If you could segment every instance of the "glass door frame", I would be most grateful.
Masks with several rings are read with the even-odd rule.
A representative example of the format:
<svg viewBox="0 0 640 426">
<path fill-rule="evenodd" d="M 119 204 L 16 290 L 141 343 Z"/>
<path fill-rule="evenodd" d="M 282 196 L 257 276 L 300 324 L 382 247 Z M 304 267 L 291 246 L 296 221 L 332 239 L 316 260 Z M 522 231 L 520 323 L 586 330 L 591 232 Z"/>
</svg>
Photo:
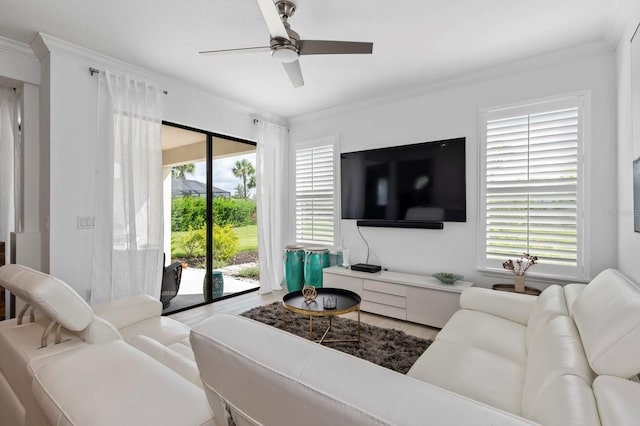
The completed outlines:
<svg viewBox="0 0 640 426">
<path fill-rule="evenodd" d="M 212 282 L 213 260 L 213 226 L 214 222 L 213 211 L 213 138 L 220 138 L 257 147 L 257 143 L 249 140 L 226 135 L 172 122 L 163 120 L 161 124 L 203 134 L 206 135 L 205 147 L 206 163 L 206 204 L 205 221 L 207 230 L 205 244 L 205 274 L 206 286 L 211 287 Z M 207 305 L 214 302 L 253 292 L 258 291 L 259 287 L 241 291 L 232 294 L 224 295 L 218 298 L 205 298 L 204 302 L 171 311 L 162 315 L 168 315 Z M 203 292 L 203 297 L 207 296 Z"/>
</svg>

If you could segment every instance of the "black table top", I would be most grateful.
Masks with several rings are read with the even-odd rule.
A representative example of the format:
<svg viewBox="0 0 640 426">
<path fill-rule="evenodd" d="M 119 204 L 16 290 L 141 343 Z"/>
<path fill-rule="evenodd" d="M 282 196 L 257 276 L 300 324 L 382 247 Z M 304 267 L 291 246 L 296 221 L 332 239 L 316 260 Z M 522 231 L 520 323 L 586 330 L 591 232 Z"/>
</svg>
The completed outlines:
<svg viewBox="0 0 640 426">
<path fill-rule="evenodd" d="M 317 294 L 316 300 L 310 303 L 306 303 L 301 290 L 296 291 L 286 294 L 283 298 L 283 303 L 287 309 L 310 315 L 339 315 L 343 313 L 354 311 L 359 307 L 361 300 L 360 296 L 354 292 L 348 290 L 336 288 L 316 288 Z M 332 296 L 336 297 L 337 301 L 336 307 L 331 309 L 325 309 L 323 306 L 323 297 Z"/>
</svg>

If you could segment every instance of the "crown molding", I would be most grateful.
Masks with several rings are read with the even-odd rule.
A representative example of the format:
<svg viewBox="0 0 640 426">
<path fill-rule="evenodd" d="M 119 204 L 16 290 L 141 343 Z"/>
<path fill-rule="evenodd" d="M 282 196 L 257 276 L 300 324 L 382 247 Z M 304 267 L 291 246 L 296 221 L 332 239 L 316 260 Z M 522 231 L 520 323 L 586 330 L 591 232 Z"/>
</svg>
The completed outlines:
<svg viewBox="0 0 640 426">
<path fill-rule="evenodd" d="M 9 54 L 25 59 L 33 61 L 38 62 L 38 59 L 32 50 L 29 45 L 17 42 L 13 40 L 2 37 L 0 37 L 0 52 Z"/>
<path fill-rule="evenodd" d="M 220 96 L 205 88 L 180 80 L 171 78 L 167 76 L 109 56 L 85 48 L 40 32 L 30 45 L 38 57 L 42 59 L 52 52 L 86 63 L 91 66 L 100 69 L 108 69 L 130 75 L 135 78 L 150 80 L 156 85 L 169 91 L 181 88 L 189 90 L 201 99 L 231 110 L 249 115 L 260 113 L 253 108 L 247 106 Z M 281 117 L 271 116 L 281 121 Z M 262 112 L 266 117 L 269 113 Z"/>
<path fill-rule="evenodd" d="M 458 87 L 475 84 L 497 78 L 503 77 L 520 72 L 529 71 L 601 54 L 616 50 L 613 44 L 604 39 L 546 53 L 471 71 L 451 77 L 431 81 L 423 85 L 396 90 L 392 93 L 371 97 L 366 99 L 295 116 L 288 117 L 288 121 L 291 125 L 303 123 L 380 105 L 384 105 L 402 100 L 418 98 L 430 94 Z"/>
<path fill-rule="evenodd" d="M 33 53 L 37 58 L 41 62 L 49 55 L 50 51 L 42 36 L 39 32 L 29 45 Z"/>
<path fill-rule="evenodd" d="M 159 83 L 166 78 L 162 75 L 143 68 L 120 60 L 91 50 L 54 37 L 44 33 L 38 33 L 31 45 L 39 58 L 45 58 L 48 54 L 53 53 L 59 54 L 89 64 L 94 67 L 99 68 L 106 68 L 134 76 L 139 76 Z"/>
</svg>

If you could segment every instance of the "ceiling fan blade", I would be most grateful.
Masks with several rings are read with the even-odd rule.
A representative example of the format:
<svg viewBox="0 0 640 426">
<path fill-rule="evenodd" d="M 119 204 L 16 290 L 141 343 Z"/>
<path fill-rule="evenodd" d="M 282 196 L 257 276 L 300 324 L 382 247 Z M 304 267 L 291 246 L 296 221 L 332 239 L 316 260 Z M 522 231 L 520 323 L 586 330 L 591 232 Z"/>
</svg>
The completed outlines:
<svg viewBox="0 0 640 426">
<path fill-rule="evenodd" d="M 300 61 L 296 60 L 291 62 L 283 62 L 282 64 L 290 79 L 294 87 L 300 87 L 304 85 L 304 82 L 299 62 Z"/>
<path fill-rule="evenodd" d="M 289 36 L 281 19 L 277 8 L 272 0 L 257 0 L 259 6 L 269 31 L 271 38 L 280 38 L 289 40 Z"/>
<path fill-rule="evenodd" d="M 229 53 L 249 53 L 262 52 L 266 52 L 270 51 L 270 46 L 264 47 L 252 47 L 248 48 L 226 49 L 220 50 L 200 51 L 199 54 L 206 55 L 231 54 Z"/>
<path fill-rule="evenodd" d="M 372 54 L 373 43 L 367 42 L 330 41 L 324 40 L 299 40 L 299 55 L 306 55 L 329 54 Z"/>
</svg>

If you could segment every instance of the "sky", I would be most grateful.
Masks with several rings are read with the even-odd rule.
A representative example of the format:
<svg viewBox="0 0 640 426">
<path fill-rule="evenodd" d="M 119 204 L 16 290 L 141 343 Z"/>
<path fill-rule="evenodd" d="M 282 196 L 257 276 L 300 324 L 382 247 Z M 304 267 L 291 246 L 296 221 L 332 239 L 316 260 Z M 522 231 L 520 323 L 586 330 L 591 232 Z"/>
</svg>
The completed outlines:
<svg viewBox="0 0 640 426">
<path fill-rule="evenodd" d="M 236 161 L 244 159 L 248 160 L 255 168 L 256 156 L 255 153 L 248 154 L 213 160 L 213 185 L 217 187 L 228 191 L 235 195 L 237 185 L 241 183 L 241 179 L 237 178 L 233 175 L 232 170 L 235 165 Z M 202 162 L 195 163 L 195 171 L 193 176 L 187 175 L 187 179 L 194 179 L 202 182 L 206 182 L 206 162 L 202 161 Z M 249 192 L 252 196 L 255 192 L 255 188 Z"/>
</svg>

